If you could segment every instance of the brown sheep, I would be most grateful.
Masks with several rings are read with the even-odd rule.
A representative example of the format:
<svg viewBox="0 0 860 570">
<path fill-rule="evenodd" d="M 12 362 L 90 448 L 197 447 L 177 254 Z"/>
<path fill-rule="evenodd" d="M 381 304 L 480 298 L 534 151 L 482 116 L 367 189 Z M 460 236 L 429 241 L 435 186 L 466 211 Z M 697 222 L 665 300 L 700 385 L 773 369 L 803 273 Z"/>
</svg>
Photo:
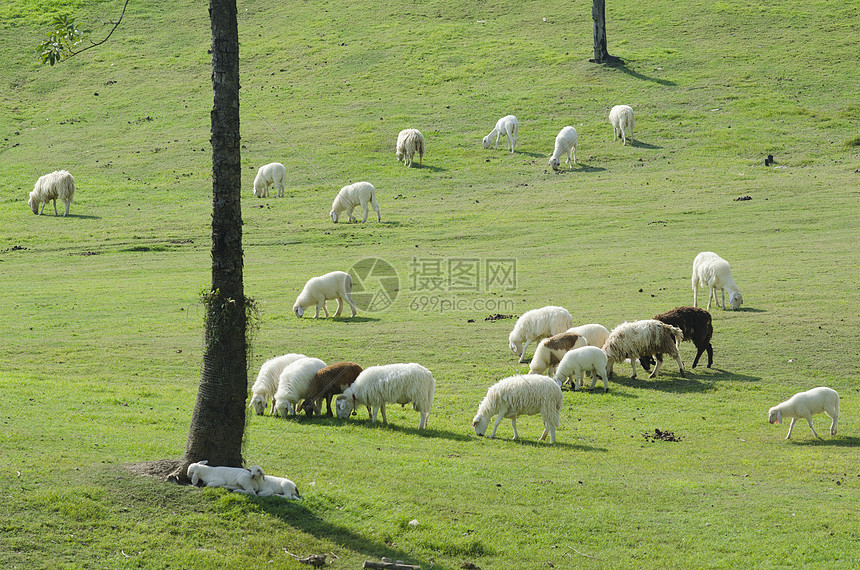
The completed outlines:
<svg viewBox="0 0 860 570">
<path fill-rule="evenodd" d="M 309 416 L 313 416 L 314 412 L 322 414 L 322 399 L 326 398 L 327 411 L 326 415 L 332 418 L 331 400 L 334 396 L 340 394 L 351 385 L 363 370 L 361 366 L 353 362 L 339 362 L 320 369 L 312 380 L 306 398 L 300 407 Z"/>
</svg>

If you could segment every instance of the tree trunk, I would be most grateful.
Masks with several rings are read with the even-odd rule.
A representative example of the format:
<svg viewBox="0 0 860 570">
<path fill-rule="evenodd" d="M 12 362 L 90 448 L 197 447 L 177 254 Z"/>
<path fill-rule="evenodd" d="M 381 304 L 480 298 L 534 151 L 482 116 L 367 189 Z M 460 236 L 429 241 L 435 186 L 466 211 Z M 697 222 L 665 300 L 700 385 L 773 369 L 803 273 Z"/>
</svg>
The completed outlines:
<svg viewBox="0 0 860 570">
<path fill-rule="evenodd" d="M 241 450 L 245 424 L 245 402 L 247 395 L 246 301 L 243 289 L 243 271 L 239 110 L 239 50 L 236 0 L 210 0 L 209 10 L 212 34 L 212 81 L 214 97 L 211 121 L 213 199 L 212 228 L 212 288 L 206 297 L 205 352 L 200 384 L 184 457 L 171 479 L 186 480 L 185 471 L 189 463 L 205 459 L 212 465 L 242 466 Z"/>
<path fill-rule="evenodd" d="M 593 26 L 593 42 L 594 58 L 589 61 L 596 63 L 616 64 L 615 65 L 624 63 L 618 58 L 608 54 L 605 17 L 605 0 L 593 0 L 592 8 Z"/>
</svg>

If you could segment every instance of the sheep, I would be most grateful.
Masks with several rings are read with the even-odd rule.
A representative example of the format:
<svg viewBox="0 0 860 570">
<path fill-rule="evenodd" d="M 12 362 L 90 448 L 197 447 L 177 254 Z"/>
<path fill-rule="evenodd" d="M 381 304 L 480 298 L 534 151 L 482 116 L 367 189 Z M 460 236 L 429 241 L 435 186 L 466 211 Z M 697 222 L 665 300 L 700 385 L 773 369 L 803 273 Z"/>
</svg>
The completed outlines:
<svg viewBox="0 0 860 570">
<path fill-rule="evenodd" d="M 414 154 L 418 151 L 419 157 L 419 168 L 422 163 L 425 146 L 424 138 L 420 131 L 416 129 L 404 129 L 399 133 L 396 144 L 396 156 L 398 161 L 403 161 L 406 167 L 412 167 Z"/>
<path fill-rule="evenodd" d="M 614 140 L 617 140 L 620 132 L 623 141 L 623 145 L 626 145 L 628 136 L 633 142 L 634 116 L 632 108 L 626 105 L 616 105 L 611 110 L 609 114 L 609 121 L 612 125 L 614 130 Z"/>
<path fill-rule="evenodd" d="M 303 354 L 290 353 L 267 360 L 261 367 L 255 382 L 252 387 L 252 392 L 253 396 L 249 405 L 259 415 L 263 415 L 267 405 L 268 399 L 272 397 L 271 413 L 274 414 L 276 403 L 274 397 L 278 387 L 279 376 L 285 367 L 300 359 L 307 357 Z"/>
<path fill-rule="evenodd" d="M 576 153 L 577 133 L 574 127 L 570 126 L 566 126 L 560 131 L 555 140 L 555 149 L 549 159 L 549 164 L 555 172 L 558 170 L 560 158 L 567 153 L 567 161 L 570 168 L 572 168 L 572 164 L 576 163 Z M 571 162 L 571 150 L 573 155 Z"/>
<path fill-rule="evenodd" d="M 305 401 L 299 406 L 309 416 L 313 416 L 314 413 L 321 414 L 322 400 L 326 399 L 327 411 L 326 416 L 333 417 L 331 402 L 333 396 L 340 394 L 351 385 L 363 370 L 361 366 L 353 362 L 340 362 L 328 366 L 317 371 L 308 389 Z"/>
<path fill-rule="evenodd" d="M 308 281 L 294 303 L 293 310 L 297 317 L 301 318 L 307 308 L 316 305 L 314 319 L 318 318 L 321 308 L 324 312 L 325 316 L 330 317 L 325 304 L 327 300 L 337 299 L 338 305 L 335 317 L 340 317 L 343 307 L 343 301 L 346 300 L 350 305 L 353 318 L 357 313 L 357 308 L 351 296 L 353 283 L 352 278 L 348 273 L 341 271 L 334 271 L 324 275 L 312 278 Z"/>
<path fill-rule="evenodd" d="M 375 187 L 368 182 L 358 182 L 353 184 L 345 186 L 339 191 L 334 200 L 331 207 L 330 216 L 333 222 L 337 223 L 341 214 L 346 213 L 349 222 L 356 222 L 357 220 L 352 214 L 354 208 L 360 205 L 364 212 L 362 223 L 366 222 L 369 213 L 368 204 L 372 205 L 377 214 L 377 221 L 381 222 L 380 210 L 377 203 Z"/>
<path fill-rule="evenodd" d="M 653 371 L 649 377 L 653 378 L 657 376 L 662 365 L 662 354 L 668 353 L 675 359 L 679 366 L 681 378 L 685 377 L 683 363 L 679 355 L 677 346 L 683 338 L 683 332 L 678 328 L 653 319 L 631 322 L 626 322 L 619 325 L 612 330 L 606 342 L 602 348 L 607 356 L 607 372 L 611 377 L 614 363 L 619 362 L 629 358 L 633 371 L 632 378 L 636 379 L 636 372 L 635 359 L 645 355 L 653 355 L 657 362 Z"/>
<path fill-rule="evenodd" d="M 276 185 L 278 190 L 277 197 L 284 197 L 284 188 L 286 180 L 286 170 L 283 164 L 274 162 L 259 168 L 253 184 L 253 192 L 255 196 L 262 198 L 268 198 L 269 186 Z"/>
<path fill-rule="evenodd" d="M 420 413 L 420 417 L 418 429 L 425 429 L 435 394 L 435 381 L 430 370 L 416 363 L 398 363 L 371 367 L 364 370 L 352 384 L 336 399 L 336 410 L 338 418 L 347 418 L 359 404 L 372 408 L 371 417 L 372 423 L 376 423 L 379 410 L 381 409 L 383 424 L 387 425 L 387 421 L 385 404 L 389 402 L 404 405 L 411 402 L 414 409 Z"/>
<path fill-rule="evenodd" d="M 290 480 L 285 478 L 267 475 L 264 475 L 260 481 L 256 495 L 261 497 L 276 496 L 280 496 L 287 499 L 300 500 L 301 496 L 295 484 Z"/>
<path fill-rule="evenodd" d="M 516 418 L 521 415 L 530 415 L 541 414 L 544 426 L 544 430 L 538 441 L 545 440 L 548 433 L 550 436 L 550 443 L 555 443 L 555 432 L 559 424 L 563 398 L 560 386 L 551 377 L 535 374 L 525 374 L 504 378 L 489 388 L 486 395 L 480 403 L 476 414 L 472 422 L 476 435 L 483 436 L 492 417 L 499 415 L 488 438 L 493 439 L 503 418 L 511 418 L 514 435 L 513 440 L 517 440 Z"/>
<path fill-rule="evenodd" d="M 569 378 L 573 377 L 572 385 L 574 390 L 581 388 L 583 379 L 586 372 L 590 372 L 592 376 L 591 390 L 595 387 L 597 377 L 602 378 L 604 385 L 604 392 L 608 392 L 607 358 L 606 354 L 601 348 L 593 346 L 582 346 L 567 352 L 561 360 L 557 368 L 554 379 L 561 387 Z"/>
<path fill-rule="evenodd" d="M 711 339 L 713 332 L 711 315 L 706 310 L 694 307 L 678 307 L 669 311 L 656 315 L 654 319 L 679 328 L 683 333 L 683 341 L 692 341 L 697 349 L 697 353 L 691 368 L 696 367 L 700 357 L 706 350 L 708 355 L 707 367 L 711 369 L 713 360 L 713 349 L 711 343 Z M 640 357 L 640 363 L 647 372 L 652 361 L 649 355 Z"/>
<path fill-rule="evenodd" d="M 186 473 L 195 487 L 199 482 L 203 482 L 206 487 L 220 487 L 250 495 L 255 495 L 264 476 L 264 472 L 260 467 L 255 465 L 249 469 L 219 466 L 208 466 L 208 459 L 189 464 Z"/>
<path fill-rule="evenodd" d="M 305 398 L 312 380 L 318 370 L 326 367 L 326 363 L 320 359 L 307 357 L 296 361 L 284 368 L 279 377 L 278 388 L 275 395 L 277 416 L 286 417 L 287 413 L 295 415 L 295 405 L 301 400 Z"/>
<path fill-rule="evenodd" d="M 67 170 L 60 170 L 41 176 L 35 184 L 34 190 L 29 193 L 28 205 L 34 214 L 41 215 L 45 206 L 49 201 L 53 201 L 56 216 L 58 215 L 57 206 L 57 199 L 62 200 L 65 206 L 64 216 L 68 216 L 71 203 L 73 199 L 75 188 L 75 184 L 73 176 Z M 41 203 L 41 210 L 39 207 Z"/>
<path fill-rule="evenodd" d="M 729 263 L 713 252 L 701 252 L 694 259 L 692 272 L 693 306 L 697 306 L 697 293 L 699 287 L 706 287 L 710 290 L 706 309 L 710 310 L 712 300 L 716 303 L 717 307 L 721 306 L 717 298 L 717 290 L 722 291 L 722 310 L 726 310 L 725 297 L 727 290 L 729 294 L 729 302 L 734 310 L 738 310 L 743 302 L 742 295 L 736 283 L 732 277 Z"/>
<path fill-rule="evenodd" d="M 513 330 L 509 335 L 509 346 L 512 351 L 519 356 L 519 363 L 524 362 L 524 356 L 528 345 L 533 341 L 538 341 L 556 334 L 563 332 L 572 326 L 572 316 L 566 309 L 556 306 L 546 306 L 541 308 L 528 311 L 518 318 Z"/>
<path fill-rule="evenodd" d="M 568 332 L 563 332 L 544 339 L 540 341 L 531 360 L 529 374 L 542 374 L 547 371 L 550 375 L 554 372 L 559 362 L 566 353 L 574 348 L 587 345 L 586 339 L 579 334 Z"/>
<path fill-rule="evenodd" d="M 839 397 L 836 391 L 827 387 L 817 387 L 807 391 L 798 393 L 787 400 L 769 409 L 768 420 L 770 424 L 781 424 L 783 418 L 791 418 L 789 429 L 785 439 L 789 439 L 798 418 L 805 418 L 815 437 L 819 437 L 813 426 L 812 414 L 824 413 L 831 418 L 830 435 L 836 436 L 838 428 L 839 406 Z"/>
<path fill-rule="evenodd" d="M 587 324 L 567 329 L 567 332 L 575 333 L 585 338 L 587 345 L 590 346 L 602 347 L 609 335 L 609 331 L 603 326 L 599 324 Z"/>
<path fill-rule="evenodd" d="M 500 136 L 504 135 L 507 136 L 510 152 L 513 153 L 516 145 L 517 140 L 519 123 L 517 118 L 513 115 L 508 115 L 499 119 L 491 132 L 483 138 L 483 148 L 487 150 L 490 146 L 490 142 L 493 136 L 495 136 L 494 150 L 496 149 Z"/>
</svg>

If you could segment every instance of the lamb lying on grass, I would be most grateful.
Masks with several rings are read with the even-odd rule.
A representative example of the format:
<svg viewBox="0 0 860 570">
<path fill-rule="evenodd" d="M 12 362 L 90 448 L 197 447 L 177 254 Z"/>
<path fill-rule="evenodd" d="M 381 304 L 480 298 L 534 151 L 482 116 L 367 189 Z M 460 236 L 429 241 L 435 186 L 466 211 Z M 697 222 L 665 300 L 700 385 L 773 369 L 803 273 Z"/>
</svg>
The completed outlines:
<svg viewBox="0 0 860 570">
<path fill-rule="evenodd" d="M 259 466 L 254 466 L 249 469 L 219 466 L 209 466 L 207 460 L 189 464 L 187 474 L 194 486 L 201 482 L 208 487 L 221 487 L 251 495 L 255 495 L 265 474 Z"/>
<path fill-rule="evenodd" d="M 768 420 L 771 424 L 777 423 L 781 424 L 783 418 L 791 418 L 788 434 L 785 439 L 789 439 L 798 418 L 805 418 L 815 437 L 819 437 L 813 426 L 812 415 L 825 412 L 831 419 L 830 434 L 836 436 L 838 428 L 839 406 L 839 397 L 836 391 L 827 387 L 818 387 L 804 392 L 797 393 L 788 400 L 769 409 Z"/>
</svg>

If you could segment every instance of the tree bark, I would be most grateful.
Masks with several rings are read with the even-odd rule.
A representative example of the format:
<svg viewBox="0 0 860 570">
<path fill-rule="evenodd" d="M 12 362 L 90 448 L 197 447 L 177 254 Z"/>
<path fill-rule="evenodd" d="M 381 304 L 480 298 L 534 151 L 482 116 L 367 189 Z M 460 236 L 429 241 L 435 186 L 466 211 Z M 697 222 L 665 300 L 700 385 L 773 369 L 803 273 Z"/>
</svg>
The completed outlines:
<svg viewBox="0 0 860 570">
<path fill-rule="evenodd" d="M 619 64 L 623 63 L 619 58 L 612 56 L 608 53 L 605 16 L 605 0 L 593 0 L 592 8 L 593 26 L 593 42 L 594 58 L 589 61 L 596 63 Z"/>
</svg>

